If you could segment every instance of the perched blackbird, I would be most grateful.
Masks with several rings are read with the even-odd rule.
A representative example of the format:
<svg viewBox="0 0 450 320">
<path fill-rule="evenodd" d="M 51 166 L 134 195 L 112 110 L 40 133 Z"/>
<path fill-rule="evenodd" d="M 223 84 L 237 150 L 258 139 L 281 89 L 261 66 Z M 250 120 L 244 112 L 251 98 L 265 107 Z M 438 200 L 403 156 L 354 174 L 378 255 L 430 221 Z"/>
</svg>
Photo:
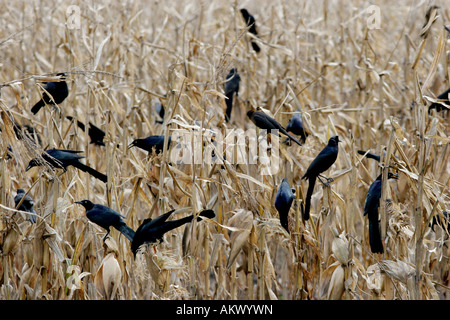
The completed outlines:
<svg viewBox="0 0 450 320">
<path fill-rule="evenodd" d="M 50 149 L 42 152 L 42 157 L 51 167 L 56 168 L 62 169 L 66 172 L 68 166 L 72 166 L 77 168 L 81 170 L 106 183 L 107 181 L 107 176 L 84 164 L 78 160 L 85 157 L 77 154 L 83 152 L 81 151 L 68 150 L 58 149 Z M 33 158 L 29 163 L 26 169 L 26 172 L 33 167 L 42 165 L 42 162 L 40 158 Z"/>
<path fill-rule="evenodd" d="M 18 189 L 17 192 L 16 196 L 14 198 L 15 205 L 17 210 L 19 210 L 32 213 L 28 215 L 28 220 L 33 223 L 36 223 L 36 213 L 34 209 L 34 200 L 30 197 L 32 196 L 26 195 L 26 191 L 22 189 Z M 17 207 L 21 201 L 24 196 L 25 196 L 25 198 L 19 207 Z"/>
<path fill-rule="evenodd" d="M 18 140 L 23 140 L 25 137 L 31 140 L 34 144 L 38 144 L 41 145 L 42 141 L 40 136 L 37 132 L 32 126 L 28 125 L 27 124 L 22 126 L 16 122 L 14 120 L 14 124 L 13 129 Z"/>
<path fill-rule="evenodd" d="M 332 136 L 329 140 L 327 145 L 316 157 L 311 163 L 308 168 L 302 179 L 309 179 L 309 184 L 305 202 L 304 219 L 307 220 L 309 219 L 309 215 L 312 195 L 314 189 L 316 178 L 320 178 L 321 173 L 327 170 L 333 165 L 337 158 L 338 152 L 338 142 L 340 142 L 338 136 Z"/>
<path fill-rule="evenodd" d="M 378 210 L 380 205 L 380 201 L 382 190 L 382 175 L 380 174 L 376 179 L 370 186 L 365 200 L 364 209 L 364 216 L 368 215 L 369 225 L 369 241 L 372 253 L 383 253 L 383 246 L 381 238 L 381 232 L 380 230 Z M 399 176 L 390 172 L 388 174 L 388 179 L 397 179 Z"/>
<path fill-rule="evenodd" d="M 225 119 L 227 122 L 230 120 L 232 109 L 234 94 L 238 95 L 239 88 L 240 82 L 240 76 L 237 71 L 238 70 L 234 68 L 230 70 L 230 71 L 226 77 L 225 88 L 225 94 L 227 98 L 225 102 L 226 102 L 226 110 Z"/>
<path fill-rule="evenodd" d="M 363 155 L 364 155 L 368 158 L 373 159 L 379 162 L 380 162 L 380 158 L 381 159 L 379 155 L 369 152 L 368 151 L 358 150 L 358 154 Z"/>
<path fill-rule="evenodd" d="M 135 146 L 143 150 L 148 151 L 149 154 L 151 154 L 153 149 L 155 149 L 156 153 L 158 153 L 162 152 L 164 144 L 164 140 L 165 136 L 163 135 L 153 135 L 155 136 L 150 136 L 146 138 L 140 139 L 136 139 L 131 143 L 129 144 L 128 148 L 134 147 Z M 168 147 L 170 146 L 171 140 L 171 136 L 169 136 L 168 139 Z"/>
<path fill-rule="evenodd" d="M 106 235 L 103 237 L 103 242 L 110 233 L 110 227 L 113 227 L 119 231 L 132 243 L 135 233 L 123 220 L 125 217 L 120 214 L 112 209 L 106 206 L 99 204 L 95 204 L 88 200 L 83 200 L 81 201 L 77 201 L 74 203 L 81 204 L 86 210 L 86 215 L 89 220 L 94 223 L 98 225 L 107 231 Z"/>
<path fill-rule="evenodd" d="M 164 121 L 165 112 L 164 105 L 162 103 L 158 102 L 155 107 L 156 111 L 162 120 L 156 120 L 156 123 L 158 123 L 162 124 Z"/>
<path fill-rule="evenodd" d="M 187 216 L 187 217 L 176 220 L 166 221 L 171 215 L 175 210 L 170 211 L 161 215 L 154 219 L 149 218 L 145 219 L 141 225 L 137 229 L 131 245 L 132 253 L 136 256 L 137 251 L 141 245 L 148 243 L 162 242 L 164 234 L 169 231 L 179 227 L 187 223 L 191 222 L 194 217 L 194 215 Z M 213 210 L 204 210 L 198 215 L 201 216 L 206 217 L 211 219 L 215 217 L 215 214 Z M 197 221 L 201 221 L 201 217 L 197 217 Z"/>
<path fill-rule="evenodd" d="M 47 82 L 43 88 L 46 90 L 42 94 L 42 99 L 37 102 L 32 108 L 31 111 L 33 114 L 37 114 L 41 108 L 45 106 L 46 104 L 50 105 L 59 104 L 63 102 L 67 97 L 69 93 L 67 84 L 64 80 L 66 79 L 67 75 L 63 73 L 58 73 L 57 76 L 59 76 L 62 81 L 56 82 Z"/>
<path fill-rule="evenodd" d="M 91 140 L 91 142 L 90 143 L 101 146 L 105 146 L 104 140 L 105 134 L 105 132 L 90 122 L 89 121 L 89 125 L 88 134 Z M 77 124 L 80 129 L 84 131 L 85 131 L 85 124 L 77 120 Z M 72 121 L 75 119 L 71 116 L 65 116 L 68 120 Z"/>
<path fill-rule="evenodd" d="M 450 219 L 449 214 L 447 211 L 443 211 L 442 213 L 444 217 L 444 218 L 443 222 L 439 214 L 437 214 L 432 218 L 432 222 L 430 224 L 431 229 L 434 231 L 434 226 L 437 225 L 438 225 L 448 232 L 449 230 Z"/>
<path fill-rule="evenodd" d="M 303 144 L 304 143 L 308 135 L 308 134 L 304 128 L 300 112 L 297 112 L 292 115 L 286 127 L 286 131 L 291 132 L 296 135 L 300 136 L 300 140 Z"/>
<path fill-rule="evenodd" d="M 429 106 L 428 113 L 430 114 L 432 109 L 436 109 L 437 112 L 440 112 L 442 110 L 449 110 L 450 108 L 450 102 L 449 98 L 450 94 L 450 88 L 448 89 L 437 97 L 440 100 L 442 100 L 441 103 L 434 102 Z M 448 107 L 446 107 L 441 104 L 444 104 Z"/>
<path fill-rule="evenodd" d="M 246 23 L 248 27 L 250 27 L 248 31 L 253 34 L 253 35 L 258 36 L 258 33 L 256 27 L 256 22 L 254 17 L 250 14 L 249 13 L 247 9 L 243 8 L 239 10 L 240 11 L 242 15 L 244 20 Z M 253 38 L 252 40 L 251 38 L 251 45 L 255 52 L 260 52 L 260 48 Z"/>
<path fill-rule="evenodd" d="M 288 216 L 292 203 L 295 198 L 294 192 L 292 191 L 296 189 L 291 189 L 291 188 L 287 179 L 288 178 L 284 178 L 281 183 L 277 191 L 275 202 L 275 207 L 279 214 L 280 222 L 284 229 L 289 233 L 290 233 L 288 226 Z"/>
<path fill-rule="evenodd" d="M 263 112 L 261 111 L 253 111 L 251 110 L 247 112 L 247 115 L 252 122 L 258 127 L 262 129 L 269 130 L 278 130 L 282 133 L 301 146 L 302 144 L 294 137 L 290 134 L 274 119 Z"/>
</svg>

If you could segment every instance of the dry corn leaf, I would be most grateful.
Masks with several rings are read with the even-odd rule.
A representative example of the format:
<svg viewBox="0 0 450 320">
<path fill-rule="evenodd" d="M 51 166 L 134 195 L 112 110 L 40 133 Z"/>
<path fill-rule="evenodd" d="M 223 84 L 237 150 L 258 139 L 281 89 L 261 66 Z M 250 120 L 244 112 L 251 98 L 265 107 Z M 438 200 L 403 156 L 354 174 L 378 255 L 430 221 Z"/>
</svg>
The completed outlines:
<svg viewBox="0 0 450 320">
<path fill-rule="evenodd" d="M 100 266 L 95 276 L 94 281 L 97 289 L 104 298 L 109 299 L 113 298 L 114 295 L 118 288 L 121 284 L 122 274 L 119 264 L 113 253 L 109 253 L 102 261 Z"/>
<path fill-rule="evenodd" d="M 339 300 L 341 299 L 345 289 L 344 283 L 345 279 L 345 274 L 344 267 L 341 266 L 343 265 L 338 265 L 335 269 L 331 277 L 330 283 L 328 288 L 327 297 L 328 300 Z"/>
<path fill-rule="evenodd" d="M 246 244 L 250 234 L 253 222 L 253 215 L 251 211 L 247 211 L 243 209 L 240 209 L 229 219 L 229 223 L 232 227 L 240 229 L 237 231 L 232 231 L 230 238 L 231 247 L 227 262 L 227 268 L 230 268 L 234 262 L 237 256 L 245 244 Z"/>
</svg>

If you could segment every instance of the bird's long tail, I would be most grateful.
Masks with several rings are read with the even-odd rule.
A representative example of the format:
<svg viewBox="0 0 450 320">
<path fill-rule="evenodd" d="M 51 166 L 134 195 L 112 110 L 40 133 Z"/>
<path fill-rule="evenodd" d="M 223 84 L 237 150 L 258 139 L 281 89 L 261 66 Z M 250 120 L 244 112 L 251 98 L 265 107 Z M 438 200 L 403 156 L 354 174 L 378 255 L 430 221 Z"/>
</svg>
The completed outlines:
<svg viewBox="0 0 450 320">
<path fill-rule="evenodd" d="M 80 162 L 77 163 L 72 165 L 83 171 L 88 173 L 94 177 L 104 182 L 105 184 L 107 181 L 107 176 L 88 166 Z"/>
<path fill-rule="evenodd" d="M 194 216 L 195 215 L 191 215 L 177 220 L 166 221 L 165 226 L 165 231 L 163 232 L 167 232 L 171 230 L 179 227 L 187 223 L 189 223 L 193 220 Z M 213 210 L 204 210 L 198 215 L 209 218 L 214 218 L 215 214 Z M 199 218 L 198 216 L 197 221 L 201 221 L 201 220 L 200 216 Z"/>
<path fill-rule="evenodd" d="M 290 234 L 289 228 L 288 225 L 288 212 L 283 212 L 283 214 L 279 213 L 280 223 L 283 228 Z"/>
<path fill-rule="evenodd" d="M 378 220 L 374 221 L 373 221 L 369 219 L 369 241 L 372 253 L 383 253 L 383 244 L 382 244 L 380 228 Z"/>
<path fill-rule="evenodd" d="M 292 135 L 285 130 L 283 129 L 282 131 L 281 129 L 279 130 L 283 132 L 282 133 L 289 137 L 289 138 L 295 142 L 299 145 L 302 146 L 301 142 Z"/>
<path fill-rule="evenodd" d="M 257 43 L 253 40 L 251 40 L 251 44 L 254 51 L 258 53 L 260 52 L 260 48 Z"/>
<path fill-rule="evenodd" d="M 308 178 L 309 184 L 308 188 L 305 202 L 304 215 L 304 220 L 308 220 L 310 216 L 309 212 L 310 214 L 311 199 L 315 185 L 316 177 L 311 177 L 313 178 Z"/>
<path fill-rule="evenodd" d="M 135 234 L 135 233 L 136 232 L 123 222 L 121 224 L 113 226 L 117 229 L 117 230 L 121 232 L 130 242 L 132 242 Z"/>
<path fill-rule="evenodd" d="M 225 118 L 226 122 L 229 122 L 231 115 L 233 102 L 234 92 L 232 91 L 227 94 L 226 95 L 227 99 L 225 100 L 226 104 L 226 109 Z"/>
<path fill-rule="evenodd" d="M 32 107 L 31 111 L 33 114 L 37 114 L 40 110 L 41 108 L 45 106 L 45 104 L 43 100 L 42 99 L 40 100 Z"/>
</svg>

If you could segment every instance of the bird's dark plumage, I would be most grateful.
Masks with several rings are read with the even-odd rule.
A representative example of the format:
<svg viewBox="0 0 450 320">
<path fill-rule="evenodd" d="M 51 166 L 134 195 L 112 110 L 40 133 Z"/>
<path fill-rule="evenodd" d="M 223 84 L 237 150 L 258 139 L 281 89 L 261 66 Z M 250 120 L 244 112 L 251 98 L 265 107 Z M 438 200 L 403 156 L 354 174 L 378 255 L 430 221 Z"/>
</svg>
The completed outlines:
<svg viewBox="0 0 450 320">
<path fill-rule="evenodd" d="M 247 9 L 243 8 L 240 11 L 242 15 L 244 20 L 249 28 L 249 32 L 258 37 L 258 33 L 256 27 L 256 21 L 254 17 L 249 13 Z M 252 47 L 255 52 L 260 52 L 260 48 L 253 38 L 252 40 L 251 38 L 251 43 Z"/>
<path fill-rule="evenodd" d="M 153 135 L 155 136 L 150 136 L 146 138 L 139 139 L 135 139 L 132 143 L 129 144 L 128 148 L 134 147 L 135 146 L 143 150 L 148 151 L 149 154 L 153 152 L 152 150 L 155 149 L 156 153 L 158 153 L 162 152 L 164 144 L 164 140 L 165 136 L 163 135 Z M 171 141 L 171 136 L 169 136 L 168 139 L 168 146 L 170 145 Z"/>
<path fill-rule="evenodd" d="M 277 191 L 275 202 L 275 207 L 279 214 L 280 222 L 284 229 L 289 233 L 290 233 L 288 226 L 288 219 L 289 211 L 291 207 L 292 203 L 295 198 L 295 196 L 289 184 L 287 178 L 284 178 L 281 183 Z"/>
<path fill-rule="evenodd" d="M 155 107 L 156 111 L 160 117 L 162 119 L 160 120 L 156 120 L 156 123 L 161 123 L 161 125 L 164 121 L 165 111 L 164 105 L 162 103 L 158 102 Z"/>
<path fill-rule="evenodd" d="M 17 192 L 16 196 L 14 198 L 15 205 L 17 210 L 19 210 L 32 213 L 28 215 L 28 220 L 33 223 L 36 223 L 36 213 L 34 209 L 34 200 L 22 189 L 18 189 Z M 25 195 L 25 199 L 24 199 L 19 207 L 17 207 L 21 201 Z"/>
<path fill-rule="evenodd" d="M 298 140 L 289 133 L 274 119 L 263 112 L 261 111 L 255 111 L 251 110 L 247 112 L 247 114 L 248 118 L 258 127 L 262 129 L 269 130 L 278 130 L 282 133 L 301 146 L 302 145 L 299 140 Z"/>
<path fill-rule="evenodd" d="M 45 91 L 42 94 L 42 98 L 32 107 L 31 111 L 33 114 L 37 114 L 41 108 L 45 106 L 46 104 L 50 105 L 59 104 L 63 102 L 67 97 L 69 93 L 67 84 L 64 80 L 66 79 L 66 74 L 62 73 L 58 73 L 57 75 L 60 76 L 63 81 L 55 82 L 47 82 L 44 86 Z"/>
<path fill-rule="evenodd" d="M 373 159 L 379 162 L 380 162 L 380 156 L 376 154 L 362 150 L 357 150 L 358 154 L 363 155 L 364 155 L 368 158 Z"/>
<path fill-rule="evenodd" d="M 440 112 L 442 110 L 449 110 L 450 108 L 450 88 L 448 89 L 437 97 L 439 100 L 443 100 L 439 103 L 435 102 L 430 105 L 428 111 L 430 114 L 432 109 L 436 109 L 437 112 Z M 447 108 L 444 106 L 442 104 L 446 105 L 448 107 Z"/>
<path fill-rule="evenodd" d="M 77 154 L 83 152 L 81 151 L 68 150 L 58 149 L 50 149 L 43 152 L 41 156 L 44 161 L 48 163 L 51 167 L 56 168 L 62 169 L 66 171 L 68 166 L 72 166 L 84 172 L 88 173 L 94 177 L 106 183 L 107 181 L 107 176 L 84 164 L 78 160 L 84 158 L 84 157 Z M 40 158 L 33 158 L 29 163 L 26 169 L 26 172 L 33 167 L 37 166 L 41 166 L 42 163 Z"/>
<path fill-rule="evenodd" d="M 338 152 L 338 142 L 340 142 L 338 136 L 332 136 L 329 140 L 327 145 L 316 157 L 311 163 L 308 168 L 302 179 L 309 179 L 309 184 L 305 202 L 304 219 L 307 220 L 309 219 L 309 215 L 312 195 L 314 189 L 316 178 L 322 173 L 327 170 L 333 165 L 337 158 Z"/>
<path fill-rule="evenodd" d="M 380 201 L 382 190 L 382 175 L 380 174 L 376 179 L 370 186 L 365 200 L 364 209 L 364 216 L 368 215 L 369 227 L 369 241 L 372 253 L 383 253 L 383 244 L 382 244 L 378 210 L 380 205 Z M 388 179 L 397 179 L 397 175 L 390 172 L 388 174 Z"/>
<path fill-rule="evenodd" d="M 105 134 L 106 136 L 105 132 L 90 122 L 89 123 L 88 134 L 90 138 L 90 143 L 100 146 L 105 146 L 104 140 Z M 85 124 L 77 120 L 77 124 L 80 129 L 84 131 L 85 131 Z M 68 120 L 72 121 L 75 119 L 71 116 L 65 116 Z"/>
<path fill-rule="evenodd" d="M 449 230 L 450 219 L 449 214 L 447 211 L 443 211 L 442 214 L 444 218 L 442 221 L 440 214 L 435 214 L 437 215 L 433 216 L 432 221 L 430 224 L 431 229 L 434 231 L 434 226 L 437 225 L 438 225 L 448 232 Z"/>
<path fill-rule="evenodd" d="M 135 234 L 135 233 L 122 219 L 126 218 L 114 210 L 106 206 L 99 204 L 95 204 L 88 200 L 83 200 L 81 201 L 77 201 L 74 203 L 81 204 L 86 210 L 86 215 L 89 220 L 94 223 L 98 225 L 107 231 L 107 233 L 103 239 L 105 240 L 110 231 L 110 227 L 113 227 L 123 234 L 131 243 Z"/>
<path fill-rule="evenodd" d="M 13 129 L 18 140 L 22 140 L 26 138 L 33 142 L 33 143 L 37 145 L 37 144 L 41 145 L 42 141 L 40 136 L 35 129 L 31 126 L 26 124 L 22 126 L 16 122 L 14 120 L 13 124 L 14 123 Z"/>
<path fill-rule="evenodd" d="M 225 94 L 227 98 L 225 101 L 226 103 L 226 110 L 225 119 L 227 122 L 230 120 L 233 102 L 234 95 L 238 96 L 240 81 L 240 76 L 237 71 L 238 70 L 234 68 L 230 70 L 230 71 L 226 77 L 225 88 Z"/>
<path fill-rule="evenodd" d="M 295 112 L 290 119 L 286 127 L 286 131 L 291 132 L 296 135 L 300 137 L 300 142 L 304 143 L 308 135 L 308 134 L 304 128 L 303 123 L 300 112 Z"/>
<path fill-rule="evenodd" d="M 131 249 L 135 257 L 140 246 L 146 243 L 154 243 L 163 240 L 163 235 L 167 232 L 174 229 L 179 227 L 187 223 L 191 222 L 194 216 L 192 215 L 176 220 L 167 221 L 167 220 L 175 210 L 170 211 L 154 219 L 149 218 L 144 220 L 142 224 L 137 229 L 131 245 Z M 201 216 L 206 217 L 211 219 L 215 217 L 215 214 L 213 210 L 204 210 L 198 215 Z M 201 217 L 196 220 L 200 221 Z"/>
</svg>

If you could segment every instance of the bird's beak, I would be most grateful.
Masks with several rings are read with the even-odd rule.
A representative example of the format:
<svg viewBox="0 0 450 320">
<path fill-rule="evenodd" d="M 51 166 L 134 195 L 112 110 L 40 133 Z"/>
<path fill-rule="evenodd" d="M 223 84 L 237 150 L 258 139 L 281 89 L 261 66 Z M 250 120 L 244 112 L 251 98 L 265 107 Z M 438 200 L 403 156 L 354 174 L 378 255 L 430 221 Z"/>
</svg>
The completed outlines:
<svg viewBox="0 0 450 320">
<path fill-rule="evenodd" d="M 128 145 L 128 149 L 135 146 L 135 142 L 134 141 Z"/>
<path fill-rule="evenodd" d="M 75 201 L 76 204 L 82 204 L 82 202 L 80 201 Z"/>
<path fill-rule="evenodd" d="M 398 180 L 399 175 L 397 174 L 392 174 L 392 177 L 390 178 Z"/>
<path fill-rule="evenodd" d="M 26 172 L 32 168 L 31 164 L 30 166 L 29 164 L 26 168 Z"/>
</svg>

